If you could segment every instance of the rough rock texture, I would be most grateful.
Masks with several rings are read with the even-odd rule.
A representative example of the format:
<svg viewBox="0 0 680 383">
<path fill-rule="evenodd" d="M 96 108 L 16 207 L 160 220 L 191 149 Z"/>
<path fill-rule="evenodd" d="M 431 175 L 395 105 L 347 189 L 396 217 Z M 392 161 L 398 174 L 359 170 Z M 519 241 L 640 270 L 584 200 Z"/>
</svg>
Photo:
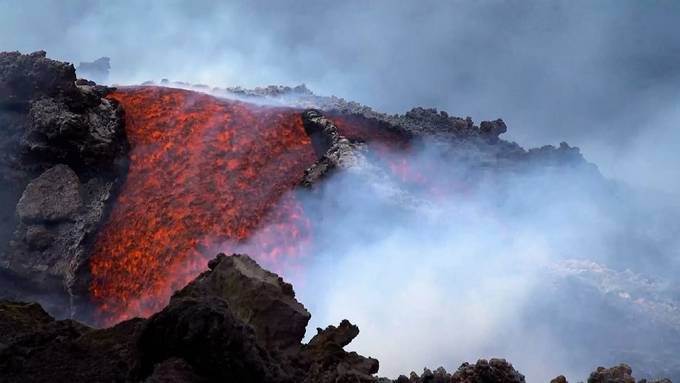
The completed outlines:
<svg viewBox="0 0 680 383">
<path fill-rule="evenodd" d="M 136 351 L 134 339 L 140 320 L 127 321 L 109 329 L 95 330 L 71 320 L 56 321 L 42 310 L 39 305 L 4 301 L 0 301 L 0 379 L 3 383 L 44 382 L 129 382 L 128 375 L 132 370 Z"/>
<path fill-rule="evenodd" d="M 320 382 L 324 383 L 341 382 L 374 382 L 375 378 L 372 375 L 378 372 L 379 366 L 378 360 L 361 356 L 354 352 L 348 354 L 343 350 L 359 333 L 359 328 L 344 319 L 338 327 L 330 326 L 325 329 L 317 328 L 317 333 L 303 349 L 302 354 L 313 363 L 304 382 Z"/>
<path fill-rule="evenodd" d="M 295 298 L 295 294 L 291 285 L 284 282 L 282 278 L 259 267 L 255 261 L 246 256 L 235 255 L 230 257 L 221 254 L 209 264 L 210 272 L 205 273 L 173 296 L 173 300 L 200 298 L 206 296 L 217 296 L 226 301 L 234 315 L 242 322 L 252 328 L 261 346 L 269 350 L 285 350 L 291 347 L 297 347 L 304 336 L 306 326 L 312 315 Z"/>
<path fill-rule="evenodd" d="M 328 175 L 335 169 L 347 168 L 355 165 L 358 161 L 359 152 L 356 144 L 352 144 L 349 140 L 339 134 L 335 125 L 332 121 L 328 119 L 319 111 L 314 109 L 304 111 L 302 116 L 305 129 L 310 138 L 319 159 L 313 166 L 306 170 L 303 180 L 301 184 L 306 187 L 310 187 L 324 177 Z"/>
<path fill-rule="evenodd" d="M 393 382 L 398 383 L 525 383 L 524 376 L 513 368 L 512 364 L 503 359 L 492 358 L 488 361 L 484 359 L 478 360 L 476 364 L 463 363 L 454 374 L 450 374 L 442 367 L 437 368 L 434 372 L 426 367 L 421 375 L 411 372 L 408 378 L 403 374 Z"/>
<path fill-rule="evenodd" d="M 374 376 L 378 371 L 378 361 L 343 349 L 359 334 L 359 329 L 345 319 L 340 325 L 317 330 L 317 334 L 306 344 L 301 343 L 300 325 L 309 321 L 309 315 L 302 305 L 294 299 L 292 287 L 277 276 L 262 269 L 251 259 L 243 255 L 219 256 L 209 263 L 209 269 L 173 296 L 166 308 L 147 319 L 132 319 L 107 329 L 94 329 L 71 320 L 54 320 L 38 304 L 0 301 L 0 381 L 9 383 L 20 382 L 135 382 L 158 383 L 175 382 L 194 383 L 217 382 L 288 383 L 523 383 L 525 378 L 503 359 L 480 360 L 475 364 L 464 363 L 453 375 L 441 367 L 433 371 L 425 368 L 421 375 L 412 372 L 409 377 L 401 376 L 395 381 Z M 629 366 L 623 365 L 608 369 L 600 368 L 590 376 L 589 383 L 634 383 Z M 260 301 L 265 310 L 256 310 L 252 300 Z M 562 377 L 552 381 L 559 383 L 567 383 Z M 282 338 L 274 339 L 271 334 L 279 334 Z M 667 379 L 653 382 L 671 383 Z"/>
<path fill-rule="evenodd" d="M 0 199 L 7 208 L 0 211 L 0 297 L 41 301 L 57 317 L 72 317 L 77 306 L 86 300 L 83 296 L 86 276 L 84 270 L 93 237 L 104 219 L 124 173 L 128 146 L 124 133 L 122 113 L 115 102 L 103 97 L 111 90 L 88 81 L 77 81 L 74 68 L 71 64 L 50 60 L 43 51 L 25 55 L 15 52 L 0 52 Z"/>
<path fill-rule="evenodd" d="M 49 169 L 28 184 L 17 205 L 17 213 L 22 222 L 29 223 L 37 222 L 50 223 L 74 219 L 75 214 L 82 204 L 80 193 L 80 184 L 77 174 L 67 166 L 59 164 Z"/>
<path fill-rule="evenodd" d="M 474 364 L 463 363 L 451 378 L 451 382 L 462 383 L 502 382 L 513 383 L 521 383 L 525 382 L 524 376 L 515 370 L 512 365 L 504 359 L 491 359 L 488 361 L 484 359 L 480 359 Z"/>
<path fill-rule="evenodd" d="M 625 364 L 621 364 L 617 366 L 609 368 L 599 367 L 592 373 L 588 379 L 588 383 L 635 383 L 635 379 L 631 376 L 632 372 L 631 367 Z"/>
</svg>

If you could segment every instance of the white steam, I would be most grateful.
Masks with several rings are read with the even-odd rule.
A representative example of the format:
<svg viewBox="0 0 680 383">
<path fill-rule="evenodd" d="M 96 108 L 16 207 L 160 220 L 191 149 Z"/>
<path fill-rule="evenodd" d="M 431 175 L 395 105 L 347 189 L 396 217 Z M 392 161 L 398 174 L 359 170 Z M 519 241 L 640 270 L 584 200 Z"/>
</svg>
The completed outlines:
<svg viewBox="0 0 680 383">
<path fill-rule="evenodd" d="M 381 167 L 381 159 L 368 157 L 364 164 L 333 176 L 318 191 L 301 195 L 313 225 L 313 245 L 302 273 L 291 277 L 301 300 L 313 314 L 309 332 L 347 318 L 361 328 L 361 334 L 349 348 L 380 359 L 382 375 L 391 377 L 414 370 L 420 372 L 424 366 L 456 369 L 461 362 L 493 357 L 506 357 L 531 381 L 545 381 L 564 373 L 570 380 L 583 379 L 597 366 L 625 362 L 632 365 L 638 378 L 658 374 L 678 374 L 668 366 L 676 361 L 660 349 L 680 350 L 679 338 L 677 289 L 666 278 L 678 269 L 671 257 L 677 253 L 678 240 L 661 241 L 673 229 L 677 212 L 661 212 L 647 202 L 643 205 L 629 193 L 589 171 L 566 168 L 546 168 L 539 164 L 528 170 L 485 171 L 450 161 L 461 148 L 441 149 L 426 144 L 420 152 L 400 157 L 424 170 L 428 186 L 404 182 Z M 660 278 L 655 282 L 640 275 L 642 271 Z M 446 187 L 468 181 L 467 189 Z M 639 211 L 655 215 L 640 217 Z M 439 192 L 431 193 L 433 184 Z"/>
</svg>

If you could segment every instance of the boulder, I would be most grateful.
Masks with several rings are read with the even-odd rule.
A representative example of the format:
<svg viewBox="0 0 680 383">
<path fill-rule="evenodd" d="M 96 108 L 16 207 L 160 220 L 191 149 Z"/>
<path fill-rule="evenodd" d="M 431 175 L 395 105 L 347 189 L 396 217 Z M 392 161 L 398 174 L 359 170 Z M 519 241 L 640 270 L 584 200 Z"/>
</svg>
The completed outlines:
<svg viewBox="0 0 680 383">
<path fill-rule="evenodd" d="M 140 377 L 144 378 L 151 374 L 156 365 L 172 358 L 180 358 L 186 361 L 197 374 L 212 381 L 259 382 L 276 382 L 283 381 L 281 368 L 272 359 L 267 351 L 258 344 L 252 328 L 242 322 L 235 316 L 226 300 L 218 297 L 210 296 L 174 298 L 165 309 L 149 318 L 142 331 L 138 343 L 140 354 Z"/>
<path fill-rule="evenodd" d="M 17 205 L 16 210 L 18 215 L 23 222 L 47 223 L 73 219 L 75 214 L 82 204 L 80 193 L 80 184 L 77 174 L 67 166 L 60 164 L 51 168 L 32 181 L 28 184 Z"/>
<path fill-rule="evenodd" d="M 493 358 L 488 361 L 484 359 L 479 359 L 476 364 L 463 363 L 453 375 L 451 379 L 451 383 L 525 383 L 525 377 L 513 368 L 512 364 L 509 363 L 504 359 Z"/>
<path fill-rule="evenodd" d="M 136 351 L 134 339 L 140 320 L 127 321 L 108 329 L 96 330 L 72 320 L 55 320 L 45 313 L 38 305 L 19 302 L 0 301 L 0 345 L 0 380 L 4 383 L 39 382 L 129 382 L 136 358 Z"/>
<path fill-rule="evenodd" d="M 625 364 L 621 364 L 610 368 L 599 367 L 592 373 L 588 379 L 587 383 L 635 383 L 635 379 L 631 376 L 632 372 L 631 367 Z"/>
<path fill-rule="evenodd" d="M 306 326 L 311 317 L 310 313 L 296 299 L 292 286 L 277 275 L 263 269 L 253 260 L 247 256 L 236 254 L 228 257 L 220 253 L 209 265 L 210 271 L 204 273 L 182 290 L 173 295 L 173 301 L 185 298 L 195 298 L 209 296 L 217 296 L 226 301 L 236 317 L 245 324 L 252 328 L 260 346 L 272 351 L 294 349 L 299 348 L 305 333 Z"/>
</svg>

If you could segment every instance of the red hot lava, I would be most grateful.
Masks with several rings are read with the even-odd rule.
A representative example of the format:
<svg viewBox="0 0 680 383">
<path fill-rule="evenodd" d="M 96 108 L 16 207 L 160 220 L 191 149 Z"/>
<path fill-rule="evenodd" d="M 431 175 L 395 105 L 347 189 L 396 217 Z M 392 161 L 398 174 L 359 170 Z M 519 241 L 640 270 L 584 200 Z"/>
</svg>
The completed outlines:
<svg viewBox="0 0 680 383">
<path fill-rule="evenodd" d="M 183 90 L 157 87 L 119 88 L 110 97 L 121 103 L 126 113 L 126 132 L 132 148 L 129 173 L 107 223 L 97 238 L 91 264 L 91 292 L 99 307 L 97 320 L 103 324 L 110 324 L 135 316 L 146 316 L 162 308 L 173 291 L 182 287 L 204 269 L 206 252 L 224 245 L 241 243 L 265 222 L 272 225 L 253 238 L 256 258 L 274 268 L 287 256 L 298 254 L 296 244 L 303 243 L 308 234 L 309 224 L 299 202 L 289 192 L 300 180 L 305 171 L 316 159 L 310 140 L 304 130 L 300 113 L 294 109 L 263 107 L 240 102 L 223 100 L 207 95 Z"/>
</svg>

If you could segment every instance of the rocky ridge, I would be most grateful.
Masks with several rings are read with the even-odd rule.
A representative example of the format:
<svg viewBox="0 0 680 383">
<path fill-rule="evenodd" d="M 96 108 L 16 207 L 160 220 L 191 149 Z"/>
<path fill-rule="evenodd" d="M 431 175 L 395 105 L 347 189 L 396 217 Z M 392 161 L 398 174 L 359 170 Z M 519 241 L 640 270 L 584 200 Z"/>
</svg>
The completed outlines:
<svg viewBox="0 0 680 383">
<path fill-rule="evenodd" d="M 235 254 L 231 256 L 220 254 L 208 264 L 209 269 L 184 288 L 174 294 L 166 308 L 147 319 L 132 319 L 106 329 L 95 329 L 72 320 L 55 320 L 37 304 L 0 300 L 0 374 L 5 382 L 206 382 L 357 383 L 524 383 L 526 378 L 504 359 L 480 360 L 473 364 L 464 363 L 452 374 L 441 367 L 433 371 L 426 369 L 419 375 L 413 372 L 393 380 L 377 377 L 380 362 L 343 349 L 359 334 L 359 328 L 344 319 L 339 325 L 317 330 L 317 334 L 306 344 L 302 343 L 305 328 L 310 318 L 309 312 L 297 301 L 292 287 L 278 276 L 263 269 L 248 256 Z M 635 383 L 630 366 L 620 365 L 608 369 L 600 367 L 588 378 L 588 383 Z M 642 381 L 638 383 L 670 383 L 670 380 Z M 554 383 L 566 383 L 566 379 L 562 376 L 554 379 Z"/>
<path fill-rule="evenodd" d="M 72 317 L 84 291 L 83 278 L 77 278 L 86 264 L 92 238 L 105 218 L 109 206 L 124 175 L 128 147 L 124 132 L 123 112 L 115 102 L 103 97 L 111 90 L 86 80 L 77 80 L 74 65 L 48 59 L 44 51 L 25 55 L 15 52 L 0 53 L 0 119 L 2 155 L 0 159 L 0 197 L 6 206 L 16 206 L 16 210 L 3 208 L 0 227 L 0 282 L 4 297 L 19 296 L 49 303 L 49 311 L 61 317 Z"/>
</svg>

